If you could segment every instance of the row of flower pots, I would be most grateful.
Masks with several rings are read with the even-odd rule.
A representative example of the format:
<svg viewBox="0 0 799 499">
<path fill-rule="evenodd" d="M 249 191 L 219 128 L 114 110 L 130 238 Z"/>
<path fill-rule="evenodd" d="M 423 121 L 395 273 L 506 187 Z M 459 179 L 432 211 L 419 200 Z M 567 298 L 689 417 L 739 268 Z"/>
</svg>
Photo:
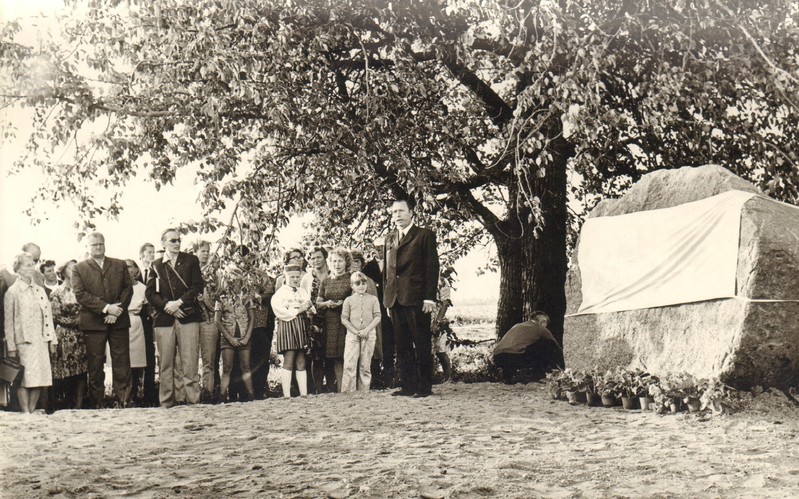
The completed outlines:
<svg viewBox="0 0 799 499">
<path fill-rule="evenodd" d="M 627 370 L 620 367 L 606 372 L 595 370 L 587 372 L 557 369 L 547 374 L 546 380 L 548 389 L 553 398 L 567 400 L 571 405 L 584 404 L 593 407 L 609 407 L 622 406 L 624 409 L 661 412 L 678 412 L 685 410 L 696 412 L 707 409 L 717 413 L 722 412 L 722 400 L 730 398 L 735 391 L 717 380 L 698 380 L 688 375 L 678 373 L 662 377 L 655 376 L 640 370 Z"/>
</svg>

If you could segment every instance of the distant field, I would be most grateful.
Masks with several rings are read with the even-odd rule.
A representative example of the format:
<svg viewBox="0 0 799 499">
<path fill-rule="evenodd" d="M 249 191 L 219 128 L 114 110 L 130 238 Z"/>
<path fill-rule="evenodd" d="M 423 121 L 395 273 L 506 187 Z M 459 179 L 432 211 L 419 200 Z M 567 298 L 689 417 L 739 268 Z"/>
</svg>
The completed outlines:
<svg viewBox="0 0 799 499">
<path fill-rule="evenodd" d="M 474 301 L 470 303 L 460 303 L 456 302 L 454 306 L 448 310 L 447 316 L 451 321 L 457 324 L 467 324 L 489 322 L 493 323 L 496 319 L 497 307 L 496 301 L 484 301 Z"/>
</svg>

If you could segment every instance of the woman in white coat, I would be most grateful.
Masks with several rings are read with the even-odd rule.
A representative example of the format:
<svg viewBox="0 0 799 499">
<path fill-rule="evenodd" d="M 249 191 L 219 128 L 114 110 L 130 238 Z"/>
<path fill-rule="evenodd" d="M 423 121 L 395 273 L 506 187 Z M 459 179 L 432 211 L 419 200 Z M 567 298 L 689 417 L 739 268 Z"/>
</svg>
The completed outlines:
<svg viewBox="0 0 799 499">
<path fill-rule="evenodd" d="M 22 412 L 33 413 L 43 389 L 52 385 L 52 375 L 50 355 L 56 351 L 57 338 L 55 333 L 51 305 L 43 288 L 33 282 L 33 275 L 36 271 L 33 257 L 26 252 L 15 256 L 13 268 L 18 277 L 7 291 L 4 298 L 5 332 L 9 358 L 19 357 L 19 362 L 24 368 L 23 378 L 18 389 L 18 397 Z"/>
</svg>

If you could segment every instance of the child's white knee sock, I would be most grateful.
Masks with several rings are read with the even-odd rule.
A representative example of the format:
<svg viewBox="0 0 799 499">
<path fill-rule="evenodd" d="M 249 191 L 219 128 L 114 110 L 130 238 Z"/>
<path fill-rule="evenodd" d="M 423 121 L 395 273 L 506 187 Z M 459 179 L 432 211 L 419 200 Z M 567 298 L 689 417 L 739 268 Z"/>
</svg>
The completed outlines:
<svg viewBox="0 0 799 499">
<path fill-rule="evenodd" d="M 305 370 L 299 371 L 295 371 L 300 394 L 302 396 L 307 396 L 307 373 Z"/>
<path fill-rule="evenodd" d="M 284 369 L 281 369 L 281 378 L 283 394 L 285 398 L 290 398 L 292 371 Z"/>
</svg>

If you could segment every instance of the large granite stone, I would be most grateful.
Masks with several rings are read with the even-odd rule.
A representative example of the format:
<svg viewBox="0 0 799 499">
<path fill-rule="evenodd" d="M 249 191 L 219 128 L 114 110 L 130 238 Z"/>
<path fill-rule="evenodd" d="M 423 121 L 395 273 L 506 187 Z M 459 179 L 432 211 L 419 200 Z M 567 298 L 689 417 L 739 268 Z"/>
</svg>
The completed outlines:
<svg viewBox="0 0 799 499">
<path fill-rule="evenodd" d="M 579 264 L 575 250 L 566 285 L 567 311 L 564 327 L 564 352 L 566 365 L 574 369 L 607 368 L 618 366 L 643 369 L 656 374 L 685 372 L 701 378 L 717 378 L 742 389 L 758 385 L 782 387 L 799 383 L 799 302 L 753 302 L 748 300 L 726 299 L 622 312 L 569 316 L 577 311 L 582 300 Z M 762 198 L 752 198 L 742 208 L 737 277 L 738 296 L 752 299 L 799 300 L 799 209 Z M 646 175 L 621 198 L 601 201 L 589 216 L 610 216 L 669 207 L 706 198 L 733 189 L 761 193 L 757 188 L 720 166 L 709 166 L 658 171 Z"/>
</svg>

